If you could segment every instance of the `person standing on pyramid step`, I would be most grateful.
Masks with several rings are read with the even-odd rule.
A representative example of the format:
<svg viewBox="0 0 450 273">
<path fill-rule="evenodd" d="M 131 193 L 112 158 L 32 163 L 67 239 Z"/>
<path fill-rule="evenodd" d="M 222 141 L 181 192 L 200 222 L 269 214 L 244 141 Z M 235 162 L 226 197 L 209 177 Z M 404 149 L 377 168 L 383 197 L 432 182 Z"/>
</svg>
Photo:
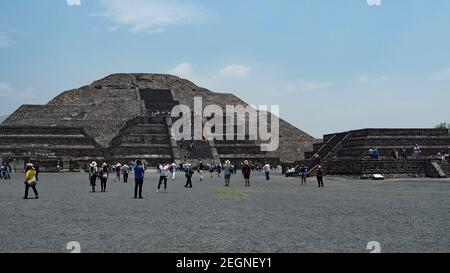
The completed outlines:
<svg viewBox="0 0 450 273">
<path fill-rule="evenodd" d="M 270 172 L 271 168 L 268 162 L 265 162 L 265 164 L 263 168 L 264 172 L 265 172 L 266 180 L 266 181 L 270 181 Z"/>
<path fill-rule="evenodd" d="M 142 192 L 143 185 L 144 179 L 145 170 L 140 160 L 139 160 L 137 161 L 136 162 L 136 166 L 134 167 L 135 179 L 134 199 L 137 199 L 138 197 L 138 192 L 139 194 L 139 199 L 143 199 Z"/>
<path fill-rule="evenodd" d="M 324 187 L 323 180 L 324 172 L 322 166 L 318 166 L 318 168 L 316 174 L 317 179 L 318 183 L 318 187 L 321 188 L 319 187 Z"/>
<path fill-rule="evenodd" d="M 158 194 L 160 192 L 160 188 L 163 181 L 164 183 L 164 190 L 166 193 L 167 189 L 167 181 L 169 165 L 165 164 L 160 164 L 159 167 L 160 177 L 157 190 Z"/>
<path fill-rule="evenodd" d="M 176 175 L 176 174 L 178 167 L 175 161 L 171 164 L 172 177 L 172 181 L 175 181 Z"/>
<path fill-rule="evenodd" d="M 225 187 L 229 187 L 230 185 L 231 173 L 232 175 L 233 168 L 229 160 L 227 160 L 223 166 L 224 174 L 225 183 Z"/>
<path fill-rule="evenodd" d="M 245 183 L 245 187 L 250 187 L 250 175 L 252 170 L 250 164 L 249 166 L 249 162 L 246 160 L 245 159 L 242 169 L 242 173 L 244 177 Z"/>
<path fill-rule="evenodd" d="M 186 167 L 185 171 L 186 181 L 185 188 L 192 188 L 192 177 L 194 173 L 194 171 L 191 164 L 190 163 L 186 163 Z"/>
<path fill-rule="evenodd" d="M 128 181 L 128 179 L 130 167 L 128 164 L 126 164 L 122 166 L 123 180 L 124 183 L 127 183 Z"/>
<path fill-rule="evenodd" d="M 23 199 L 28 199 L 28 194 L 30 186 L 31 187 L 35 195 L 35 199 L 40 199 L 39 198 L 38 192 L 36 188 L 37 183 L 36 176 L 36 171 L 33 165 L 34 164 L 29 163 L 26 165 L 25 176 L 25 193 Z"/>
<path fill-rule="evenodd" d="M 90 185 L 92 187 L 92 191 L 90 192 L 96 192 L 96 182 L 98 175 L 98 169 L 97 164 L 94 160 L 90 165 L 89 175 Z"/>
<path fill-rule="evenodd" d="M 99 178 L 101 182 L 101 192 L 106 192 L 106 187 L 107 181 L 109 177 L 108 166 L 106 163 L 103 163 L 102 167 L 99 173 Z"/>
</svg>

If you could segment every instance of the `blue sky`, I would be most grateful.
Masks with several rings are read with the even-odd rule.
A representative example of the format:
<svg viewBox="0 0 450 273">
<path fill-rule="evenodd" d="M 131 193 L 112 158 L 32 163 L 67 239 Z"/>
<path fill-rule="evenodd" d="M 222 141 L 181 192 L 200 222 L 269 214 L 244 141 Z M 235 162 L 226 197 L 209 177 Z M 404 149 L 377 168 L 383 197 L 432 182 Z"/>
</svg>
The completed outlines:
<svg viewBox="0 0 450 273">
<path fill-rule="evenodd" d="M 332 132 L 371 127 L 431 127 L 440 122 L 450 121 L 450 1 L 446 0 L 242 0 L 181 1 L 171 0 L 47 0 L 40 1 L 9 0 L 0 2 L 0 115 L 12 113 L 21 104 L 44 104 L 62 91 L 82 86 L 112 73 L 123 72 L 172 73 L 191 80 L 199 85 L 215 91 L 232 92 L 251 104 L 279 104 L 281 117 L 316 137 Z"/>
</svg>

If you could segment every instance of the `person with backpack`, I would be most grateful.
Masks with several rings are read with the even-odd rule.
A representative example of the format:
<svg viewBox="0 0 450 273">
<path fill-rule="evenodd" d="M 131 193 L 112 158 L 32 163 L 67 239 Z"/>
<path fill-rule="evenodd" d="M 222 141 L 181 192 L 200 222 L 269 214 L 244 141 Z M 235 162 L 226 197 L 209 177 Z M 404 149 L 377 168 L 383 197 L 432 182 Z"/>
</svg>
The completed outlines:
<svg viewBox="0 0 450 273">
<path fill-rule="evenodd" d="M 38 192 L 36 188 L 37 183 L 36 176 L 36 171 L 33 165 L 34 164 L 29 163 L 26 165 L 25 176 L 25 183 L 24 181 L 25 187 L 25 193 L 23 199 L 28 199 L 28 194 L 30 186 L 31 187 L 35 195 L 35 199 L 39 199 L 39 197 Z"/>
<path fill-rule="evenodd" d="M 92 186 L 92 190 L 91 192 L 95 193 L 96 191 L 96 181 L 98 177 L 98 169 L 97 164 L 94 160 L 90 165 L 89 177 L 90 183 L 91 188 Z"/>
<path fill-rule="evenodd" d="M 323 180 L 324 172 L 322 166 L 318 166 L 318 168 L 316 174 L 317 179 L 318 183 L 318 187 L 321 188 L 319 187 L 324 187 Z"/>
<path fill-rule="evenodd" d="M 224 174 L 225 183 L 225 187 L 229 187 L 230 183 L 231 175 L 233 171 L 233 168 L 230 161 L 228 159 L 223 166 Z"/>
<path fill-rule="evenodd" d="M 123 179 L 124 183 L 127 183 L 128 182 L 128 178 L 130 169 L 130 167 L 126 164 L 122 166 Z"/>
<path fill-rule="evenodd" d="M 134 199 L 138 199 L 138 191 L 139 193 L 139 199 L 143 199 L 142 192 L 143 185 L 144 179 L 145 169 L 141 161 L 139 160 L 136 162 L 136 166 L 134 167 L 135 179 Z"/>
<path fill-rule="evenodd" d="M 158 194 L 160 192 L 160 188 L 162 184 L 163 181 L 164 183 L 164 190 L 166 193 L 167 189 L 167 181 L 169 165 L 165 164 L 160 164 L 159 167 L 160 177 L 157 190 Z"/>
<path fill-rule="evenodd" d="M 185 172 L 186 180 L 185 188 L 192 188 L 192 177 L 194 173 L 194 171 L 191 164 L 187 163 L 186 164 Z"/>
<path fill-rule="evenodd" d="M 106 192 L 106 187 L 107 181 L 109 177 L 108 166 L 106 163 L 104 163 L 99 173 L 99 178 L 101 182 L 101 192 Z"/>
</svg>

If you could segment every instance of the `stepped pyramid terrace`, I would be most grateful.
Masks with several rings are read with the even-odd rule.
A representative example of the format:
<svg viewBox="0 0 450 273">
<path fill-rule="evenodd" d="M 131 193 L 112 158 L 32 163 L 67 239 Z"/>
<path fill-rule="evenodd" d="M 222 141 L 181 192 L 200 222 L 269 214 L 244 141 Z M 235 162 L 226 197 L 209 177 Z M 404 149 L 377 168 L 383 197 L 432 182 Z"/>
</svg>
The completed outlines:
<svg viewBox="0 0 450 273">
<path fill-rule="evenodd" d="M 201 98 L 204 106 L 214 104 L 226 109 L 226 105 L 249 105 L 232 94 L 216 93 L 196 85 L 191 82 L 172 75 L 154 74 L 114 74 L 84 87 L 63 92 L 45 105 L 22 105 L 0 125 L 0 157 L 7 161 L 13 161 L 16 168 L 28 161 L 38 161 L 43 170 L 54 171 L 58 166 L 66 170 L 79 170 L 89 162 L 94 160 L 112 163 L 133 161 L 137 159 L 145 160 L 149 165 L 176 160 L 180 162 L 188 161 L 192 162 L 201 159 L 207 162 L 217 162 L 226 160 L 237 161 L 247 159 L 253 162 L 269 161 L 274 164 L 303 160 L 305 152 L 311 151 L 316 139 L 283 120 L 279 119 L 279 147 L 274 151 L 261 151 L 262 140 L 249 138 L 248 131 L 248 118 L 245 123 L 247 131 L 238 130 L 239 122 L 234 123 L 234 140 L 228 140 L 225 135 L 227 123 L 225 117 L 223 124 L 224 140 L 209 141 L 199 140 L 186 140 L 176 141 L 171 134 L 173 124 L 178 120 L 171 117 L 170 112 L 175 105 L 186 105 L 194 110 L 194 97 Z M 209 120 L 205 118 L 201 122 L 205 123 Z M 272 120 L 269 113 L 268 123 Z"/>
</svg>

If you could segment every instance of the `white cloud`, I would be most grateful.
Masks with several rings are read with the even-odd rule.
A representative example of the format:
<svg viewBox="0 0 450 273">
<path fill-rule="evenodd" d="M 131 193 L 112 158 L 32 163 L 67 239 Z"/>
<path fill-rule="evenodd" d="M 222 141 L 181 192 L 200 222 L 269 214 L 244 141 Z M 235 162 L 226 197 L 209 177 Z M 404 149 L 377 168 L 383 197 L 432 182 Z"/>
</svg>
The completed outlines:
<svg viewBox="0 0 450 273">
<path fill-rule="evenodd" d="M 14 42 L 11 39 L 7 34 L 7 33 L 0 32 L 0 48 L 4 48 L 13 46 Z"/>
<path fill-rule="evenodd" d="M 219 72 L 213 77 L 216 78 L 232 78 L 239 79 L 248 77 L 250 73 L 252 70 L 252 68 L 242 65 L 237 65 L 233 64 L 220 69 Z"/>
<path fill-rule="evenodd" d="M 389 76 L 385 75 L 379 76 L 374 76 L 376 77 L 366 75 L 362 75 L 359 79 L 359 82 L 362 83 L 366 84 L 369 83 L 374 83 L 381 82 L 385 81 L 389 79 Z"/>
<path fill-rule="evenodd" d="M 302 82 L 296 83 L 292 83 L 287 86 L 286 90 L 291 93 L 304 93 L 313 92 L 328 88 L 332 86 L 332 84 L 327 82 L 326 82 L 304 81 Z"/>
<path fill-rule="evenodd" d="M 2 95 L 13 92 L 14 90 L 10 84 L 4 82 L 0 82 L 0 95 Z"/>
<path fill-rule="evenodd" d="M 187 78 L 193 75 L 194 70 L 191 65 L 191 64 L 185 62 L 180 64 L 169 72 L 169 73 L 183 78 Z"/>
<path fill-rule="evenodd" d="M 103 17 L 112 20 L 115 24 L 126 25 L 130 27 L 130 31 L 134 33 L 151 32 L 160 32 L 169 26 L 195 23 L 204 20 L 207 16 L 205 11 L 199 7 L 177 0 L 131 0 L 127 1 L 119 0 L 99 0 L 103 8 L 102 12 L 92 15 Z"/>
<path fill-rule="evenodd" d="M 440 81 L 445 80 L 450 80 L 450 68 L 448 68 L 434 74 L 429 77 L 432 80 Z"/>
<path fill-rule="evenodd" d="M 382 4 L 382 0 L 367 0 L 367 4 L 370 6 L 381 6 Z"/>
<path fill-rule="evenodd" d="M 66 0 L 67 5 L 72 6 L 81 6 L 81 0 Z"/>
</svg>

